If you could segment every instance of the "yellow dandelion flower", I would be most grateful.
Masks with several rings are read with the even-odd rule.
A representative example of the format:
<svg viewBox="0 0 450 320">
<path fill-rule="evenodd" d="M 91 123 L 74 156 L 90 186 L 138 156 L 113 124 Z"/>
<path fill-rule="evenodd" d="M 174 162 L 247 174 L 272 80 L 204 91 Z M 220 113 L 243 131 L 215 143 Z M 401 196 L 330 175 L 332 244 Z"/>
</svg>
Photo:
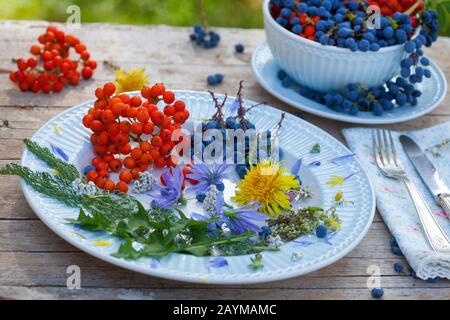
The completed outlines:
<svg viewBox="0 0 450 320">
<path fill-rule="evenodd" d="M 283 210 L 288 210 L 291 206 L 289 197 L 286 193 L 291 190 L 298 190 L 299 184 L 293 175 L 289 174 L 286 168 L 277 163 L 267 160 L 256 165 L 252 165 L 243 179 L 237 185 L 237 190 L 233 200 L 240 205 L 245 205 L 252 202 L 256 202 L 262 206 L 260 211 L 271 216 L 281 215 Z"/>
<path fill-rule="evenodd" d="M 113 71 L 116 77 L 115 82 L 117 88 L 116 91 L 118 93 L 141 90 L 144 85 L 147 84 L 149 77 L 145 74 L 146 69 L 134 69 L 127 73 L 124 69 L 117 69 Z"/>
</svg>

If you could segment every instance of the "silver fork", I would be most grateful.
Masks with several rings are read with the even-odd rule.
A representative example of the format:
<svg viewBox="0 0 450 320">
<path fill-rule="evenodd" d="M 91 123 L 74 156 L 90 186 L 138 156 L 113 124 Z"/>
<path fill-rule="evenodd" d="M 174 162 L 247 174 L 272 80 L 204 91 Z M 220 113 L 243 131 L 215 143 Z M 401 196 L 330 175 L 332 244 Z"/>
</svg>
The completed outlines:
<svg viewBox="0 0 450 320">
<path fill-rule="evenodd" d="M 434 251 L 439 252 L 450 252 L 450 242 L 446 235 L 436 220 L 428 205 L 427 205 L 419 191 L 409 178 L 404 168 L 399 160 L 392 134 L 389 130 L 376 129 L 372 131 L 372 136 L 375 159 L 379 168 L 384 175 L 391 178 L 402 180 L 405 184 L 413 201 L 416 210 L 428 241 Z"/>
</svg>

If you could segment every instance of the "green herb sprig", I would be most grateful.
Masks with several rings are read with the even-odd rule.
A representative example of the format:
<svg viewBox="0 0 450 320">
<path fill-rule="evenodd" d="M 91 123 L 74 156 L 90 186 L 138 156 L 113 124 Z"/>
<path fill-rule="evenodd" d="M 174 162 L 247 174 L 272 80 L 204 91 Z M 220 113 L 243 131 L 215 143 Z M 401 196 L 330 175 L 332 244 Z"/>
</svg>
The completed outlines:
<svg viewBox="0 0 450 320">
<path fill-rule="evenodd" d="M 91 231 L 105 231 L 124 240 L 118 251 L 113 256 L 128 259 L 137 259 L 144 256 L 155 257 L 164 256 L 174 252 L 191 254 L 197 256 L 209 256 L 213 247 L 222 249 L 224 254 L 253 253 L 268 250 L 277 250 L 266 246 L 264 242 L 253 244 L 249 239 L 257 235 L 253 232 L 247 232 L 243 234 L 227 236 L 221 235 L 209 236 L 208 231 L 209 225 L 217 220 L 197 221 L 186 217 L 182 211 L 152 207 L 147 209 L 134 197 L 122 194 L 113 195 L 106 192 L 93 195 L 77 194 L 72 187 L 72 182 L 81 176 L 76 167 L 55 157 L 51 150 L 40 146 L 30 140 L 23 141 L 29 150 L 52 169 L 54 173 L 34 171 L 24 166 L 12 163 L 0 169 L 0 175 L 17 175 L 36 191 L 59 201 L 71 207 L 75 207 L 80 209 L 77 219 L 68 219 L 69 224 L 77 224 L 83 229 Z"/>
</svg>

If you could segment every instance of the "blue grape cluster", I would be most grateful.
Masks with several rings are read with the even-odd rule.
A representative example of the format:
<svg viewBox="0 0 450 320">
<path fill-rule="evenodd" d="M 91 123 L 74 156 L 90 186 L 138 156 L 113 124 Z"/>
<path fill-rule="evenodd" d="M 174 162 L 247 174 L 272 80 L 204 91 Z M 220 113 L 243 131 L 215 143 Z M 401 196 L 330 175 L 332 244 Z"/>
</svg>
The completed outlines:
<svg viewBox="0 0 450 320">
<path fill-rule="evenodd" d="M 222 83 L 224 79 L 224 74 L 220 73 L 216 73 L 216 74 L 208 76 L 207 79 L 207 84 L 211 86 L 214 86 Z"/>
<path fill-rule="evenodd" d="M 190 40 L 199 46 L 206 48 L 212 48 L 217 47 L 221 39 L 219 34 L 211 30 L 209 31 L 205 30 L 201 25 L 197 25 L 194 27 L 194 31 L 195 32 L 190 35 Z"/>
<path fill-rule="evenodd" d="M 423 44 L 427 47 L 429 47 L 437 40 L 438 36 L 439 28 L 438 17 L 436 11 L 432 10 L 429 10 L 424 12 L 421 18 L 421 20 L 422 28 L 420 33 L 425 37 Z"/>
</svg>

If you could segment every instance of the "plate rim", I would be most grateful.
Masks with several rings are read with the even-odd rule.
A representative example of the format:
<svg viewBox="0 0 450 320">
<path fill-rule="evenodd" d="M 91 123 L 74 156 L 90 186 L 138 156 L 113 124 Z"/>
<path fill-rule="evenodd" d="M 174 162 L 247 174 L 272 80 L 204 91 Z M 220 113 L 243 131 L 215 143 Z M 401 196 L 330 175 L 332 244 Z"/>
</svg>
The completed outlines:
<svg viewBox="0 0 450 320">
<path fill-rule="evenodd" d="M 40 212 L 37 205 L 33 203 L 31 194 L 27 192 L 29 187 L 21 177 L 21 189 L 28 204 L 39 219 L 51 230 L 58 236 L 80 250 L 90 255 L 103 261 L 122 268 L 150 276 L 171 280 L 201 284 L 236 285 L 244 285 L 262 283 L 267 283 L 294 278 L 319 270 L 340 260 L 355 248 L 364 238 L 372 225 L 376 209 L 376 199 L 373 185 L 369 177 L 365 171 L 359 159 L 355 156 L 354 158 L 360 170 L 368 183 L 371 205 L 369 209 L 370 214 L 364 227 L 358 235 L 351 243 L 334 256 L 326 259 L 302 269 L 292 271 L 288 273 L 272 274 L 269 276 L 263 273 L 258 273 L 262 276 L 257 276 L 250 278 L 235 280 L 231 278 L 208 280 L 198 276 L 172 273 L 162 272 L 156 268 L 146 268 L 140 265 L 129 264 L 127 260 L 116 258 L 109 254 L 98 251 L 83 242 L 77 241 L 74 237 L 70 237 L 68 233 L 58 227 L 58 224 L 53 222 L 51 217 Z M 89 100 L 71 107 L 48 120 L 32 135 L 32 139 L 57 119 L 71 112 L 88 104 L 92 104 L 95 100 Z M 320 131 L 328 141 L 329 139 L 351 153 L 347 146 L 327 132 L 319 127 L 291 113 L 286 112 L 304 124 Z M 171 90 L 175 93 L 196 94 L 202 94 L 206 96 L 207 92 L 191 90 Z M 23 160 L 30 152 L 26 147 L 22 154 L 20 163 L 24 165 Z M 263 106 L 279 112 L 285 112 L 271 105 Z M 140 94 L 140 91 L 133 91 L 126 94 Z M 257 102 L 247 99 L 243 99 L 253 104 Z M 221 94 L 217 94 L 217 97 L 225 97 Z M 233 96 L 229 96 L 228 99 L 233 99 Z"/>
<path fill-rule="evenodd" d="M 437 78 L 443 79 L 443 93 L 436 103 L 429 108 L 418 113 L 407 116 L 389 119 L 384 118 L 365 119 L 360 117 L 343 114 L 336 114 L 329 112 L 323 111 L 308 107 L 296 102 L 291 99 L 287 98 L 280 93 L 269 86 L 265 81 L 263 76 L 258 72 L 258 68 L 256 66 L 256 60 L 258 53 L 262 51 L 266 47 L 270 50 L 269 44 L 265 41 L 256 47 L 252 55 L 251 63 L 253 75 L 261 86 L 270 94 L 285 103 L 297 109 L 314 115 L 323 118 L 349 123 L 376 125 L 401 123 L 419 118 L 437 109 L 446 97 L 448 86 L 446 78 L 441 68 L 430 58 L 430 65 L 434 67 L 438 72 Z"/>
</svg>

